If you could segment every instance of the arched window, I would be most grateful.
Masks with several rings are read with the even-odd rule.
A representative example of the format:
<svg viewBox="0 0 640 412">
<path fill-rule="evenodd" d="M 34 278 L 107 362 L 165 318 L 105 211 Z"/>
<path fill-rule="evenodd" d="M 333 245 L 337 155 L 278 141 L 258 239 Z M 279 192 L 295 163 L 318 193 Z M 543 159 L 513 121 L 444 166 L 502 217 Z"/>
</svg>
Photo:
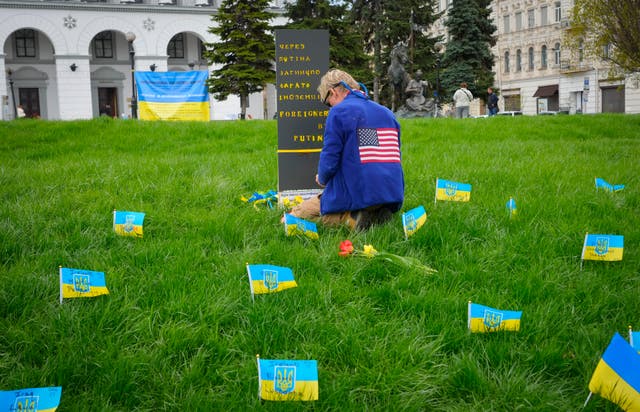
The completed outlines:
<svg viewBox="0 0 640 412">
<path fill-rule="evenodd" d="M 547 67 L 547 46 L 545 45 L 543 45 L 541 49 L 541 67 L 542 69 L 546 69 Z"/>
<path fill-rule="evenodd" d="M 516 52 L 516 72 L 520 72 L 522 69 L 522 54 L 520 49 L 519 48 Z"/>
<path fill-rule="evenodd" d="M 554 49 L 555 59 L 555 63 L 556 65 L 560 65 L 561 57 L 560 43 L 555 43 Z"/>
<path fill-rule="evenodd" d="M 170 58 L 184 58 L 184 37 L 182 33 L 178 33 L 171 39 L 167 47 L 167 53 Z"/>
<path fill-rule="evenodd" d="M 504 56 L 504 71 L 505 73 L 509 73 L 510 71 L 510 55 L 509 51 L 505 51 Z"/>
<path fill-rule="evenodd" d="M 534 48 L 532 47 L 531 46 L 528 50 L 528 65 L 529 71 L 533 71 L 535 69 L 534 58 Z"/>
</svg>

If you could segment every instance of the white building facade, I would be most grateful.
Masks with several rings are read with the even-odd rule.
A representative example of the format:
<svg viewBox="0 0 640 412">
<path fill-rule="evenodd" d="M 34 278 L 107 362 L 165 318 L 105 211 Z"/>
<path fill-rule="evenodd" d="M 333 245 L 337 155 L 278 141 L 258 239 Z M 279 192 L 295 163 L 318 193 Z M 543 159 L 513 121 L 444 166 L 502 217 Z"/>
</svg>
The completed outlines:
<svg viewBox="0 0 640 412">
<path fill-rule="evenodd" d="M 567 32 L 571 24 L 570 14 L 573 6 L 573 0 L 493 0 L 492 5 L 492 17 L 497 29 L 497 42 L 493 50 L 495 58 L 495 87 L 499 89 L 501 97 L 499 104 L 502 111 L 520 111 L 531 116 L 543 112 L 590 113 L 612 112 L 640 113 L 640 82 L 637 74 L 623 78 L 610 79 L 608 67 L 603 59 L 588 59 L 580 50 L 572 51 L 567 46 Z M 452 0 L 439 0 L 438 7 L 442 12 L 452 5 Z M 447 35 L 442 20 L 435 25 L 434 33 Z M 481 114 L 483 107 L 479 103 L 474 114 Z M 608 51 L 603 49 L 603 55 Z"/>
<path fill-rule="evenodd" d="M 214 43 L 220 40 L 207 31 L 215 23 L 211 19 L 221 0 L 0 0 L 0 42 L 3 46 L 0 56 L 0 69 L 6 81 L 0 81 L 0 97 L 3 109 L 0 115 L 3 120 L 14 119 L 18 103 L 22 106 L 28 116 L 56 120 L 88 119 L 104 115 L 112 117 L 130 117 L 132 113 L 132 66 L 138 71 L 161 71 L 212 70 L 203 55 L 204 43 Z M 272 118 L 276 109 L 276 91 L 272 84 L 265 91 L 250 96 L 247 114 L 253 118 Z M 238 96 L 230 96 L 226 101 L 217 101 L 210 96 L 211 119 L 236 119 L 240 111 L 240 102 Z M 284 23 L 282 1 L 271 2 L 274 15 L 273 25 Z"/>
</svg>

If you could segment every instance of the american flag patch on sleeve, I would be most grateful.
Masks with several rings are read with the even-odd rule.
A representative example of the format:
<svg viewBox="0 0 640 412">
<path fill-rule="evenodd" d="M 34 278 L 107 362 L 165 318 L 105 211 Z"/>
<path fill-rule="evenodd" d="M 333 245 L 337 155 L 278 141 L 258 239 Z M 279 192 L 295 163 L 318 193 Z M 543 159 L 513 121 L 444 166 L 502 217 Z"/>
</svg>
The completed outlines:
<svg viewBox="0 0 640 412">
<path fill-rule="evenodd" d="M 359 128 L 357 131 L 360 158 L 362 163 L 401 163 L 400 153 L 398 134 L 398 130 L 394 128 Z"/>
</svg>

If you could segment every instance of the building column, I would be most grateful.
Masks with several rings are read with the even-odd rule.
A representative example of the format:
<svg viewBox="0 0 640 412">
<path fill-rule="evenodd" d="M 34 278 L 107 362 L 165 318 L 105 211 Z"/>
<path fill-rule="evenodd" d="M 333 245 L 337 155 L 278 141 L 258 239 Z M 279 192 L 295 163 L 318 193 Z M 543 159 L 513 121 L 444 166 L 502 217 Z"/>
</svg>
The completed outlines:
<svg viewBox="0 0 640 412">
<path fill-rule="evenodd" d="M 93 118 L 92 110 L 91 85 L 89 55 L 84 56 L 56 56 L 56 74 L 58 86 L 58 100 L 60 120 L 89 119 Z"/>
<path fill-rule="evenodd" d="M 13 116 L 11 104 L 13 103 L 10 95 L 8 75 L 7 70 L 5 66 L 5 55 L 0 53 L 0 73 L 2 73 L 2 81 L 0 81 L 0 120 L 8 120 L 13 118 Z"/>
</svg>

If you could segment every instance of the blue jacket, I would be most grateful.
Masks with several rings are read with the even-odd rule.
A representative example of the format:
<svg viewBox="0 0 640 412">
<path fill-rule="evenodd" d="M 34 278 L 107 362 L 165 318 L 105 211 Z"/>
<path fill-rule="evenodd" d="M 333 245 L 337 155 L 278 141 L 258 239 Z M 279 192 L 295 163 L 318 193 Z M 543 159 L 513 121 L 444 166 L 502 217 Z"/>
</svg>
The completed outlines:
<svg viewBox="0 0 640 412">
<path fill-rule="evenodd" d="M 377 205 L 387 205 L 395 212 L 401 208 L 404 197 L 404 178 L 400 158 L 400 127 L 393 113 L 388 109 L 366 98 L 360 92 L 356 91 L 347 95 L 343 101 L 331 109 L 328 114 L 318 168 L 318 180 L 326 186 L 321 197 L 321 214 L 337 213 L 357 210 Z M 373 148 L 373 158 L 367 158 L 367 147 L 375 146 L 375 141 L 385 143 L 393 143 L 397 145 L 394 152 L 393 145 L 382 153 L 382 159 L 377 156 L 377 148 Z M 390 133 L 392 142 L 387 140 Z M 397 132 L 397 143 L 394 136 Z"/>
</svg>

